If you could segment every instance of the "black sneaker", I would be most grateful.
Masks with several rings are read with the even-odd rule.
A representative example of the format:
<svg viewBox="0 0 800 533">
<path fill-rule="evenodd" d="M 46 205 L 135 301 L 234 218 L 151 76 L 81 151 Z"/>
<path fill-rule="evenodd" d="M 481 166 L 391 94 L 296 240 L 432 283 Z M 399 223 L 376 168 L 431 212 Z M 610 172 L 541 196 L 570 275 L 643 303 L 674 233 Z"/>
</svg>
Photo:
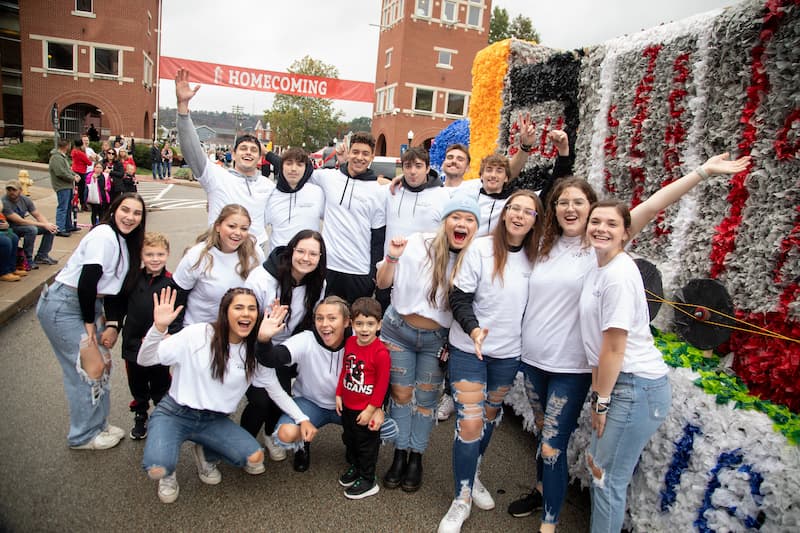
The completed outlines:
<svg viewBox="0 0 800 533">
<path fill-rule="evenodd" d="M 360 476 L 353 484 L 344 491 L 345 496 L 349 499 L 360 499 L 368 497 L 378 493 L 379 491 L 379 485 L 374 479 L 368 480 Z"/>
<path fill-rule="evenodd" d="M 357 469 L 352 463 L 348 468 L 346 472 L 340 476 L 339 480 L 339 484 L 344 487 L 347 488 L 351 487 L 358 479 L 359 477 Z"/>
<path fill-rule="evenodd" d="M 142 414 L 138 413 L 135 416 L 135 422 L 133 427 L 130 432 L 130 438 L 133 440 L 140 440 L 146 438 L 147 434 L 147 425 L 148 415 L 145 413 Z"/>
<path fill-rule="evenodd" d="M 53 258 L 48 255 L 37 255 L 34 259 L 34 264 L 45 265 L 55 265 L 59 261 Z"/>
<path fill-rule="evenodd" d="M 310 443 L 304 442 L 303 448 L 295 451 L 293 461 L 293 469 L 298 472 L 303 472 L 307 471 L 310 465 Z"/>
<path fill-rule="evenodd" d="M 541 493 L 537 490 L 533 488 L 532 492 L 511 503 L 508 508 L 508 512 L 511 516 L 519 518 L 529 516 L 534 512 L 543 509 L 543 501 Z"/>
</svg>

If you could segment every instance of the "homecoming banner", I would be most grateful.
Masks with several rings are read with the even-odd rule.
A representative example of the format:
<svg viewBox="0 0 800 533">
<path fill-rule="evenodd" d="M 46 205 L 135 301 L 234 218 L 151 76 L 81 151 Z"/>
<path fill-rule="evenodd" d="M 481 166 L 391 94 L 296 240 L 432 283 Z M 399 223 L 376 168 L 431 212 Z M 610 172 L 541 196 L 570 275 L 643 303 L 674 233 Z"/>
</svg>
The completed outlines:
<svg viewBox="0 0 800 533">
<path fill-rule="evenodd" d="M 320 77 L 289 73 L 269 71 L 162 56 L 160 60 L 160 79 L 174 79 L 178 69 L 183 68 L 190 71 L 194 82 L 213 85 L 315 98 L 355 101 L 374 103 L 374 83 Z"/>
</svg>

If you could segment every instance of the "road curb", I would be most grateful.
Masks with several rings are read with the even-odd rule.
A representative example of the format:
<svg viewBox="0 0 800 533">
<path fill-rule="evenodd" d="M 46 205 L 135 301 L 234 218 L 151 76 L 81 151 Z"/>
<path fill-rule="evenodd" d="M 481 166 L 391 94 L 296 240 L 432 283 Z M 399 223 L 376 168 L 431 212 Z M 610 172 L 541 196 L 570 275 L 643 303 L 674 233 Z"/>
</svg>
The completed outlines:
<svg viewBox="0 0 800 533">
<path fill-rule="evenodd" d="M 2 327 L 22 312 L 33 306 L 37 301 L 44 286 L 53 282 L 59 272 L 55 272 L 46 279 L 35 284 L 20 298 L 6 306 L 0 306 L 0 327 Z"/>
</svg>

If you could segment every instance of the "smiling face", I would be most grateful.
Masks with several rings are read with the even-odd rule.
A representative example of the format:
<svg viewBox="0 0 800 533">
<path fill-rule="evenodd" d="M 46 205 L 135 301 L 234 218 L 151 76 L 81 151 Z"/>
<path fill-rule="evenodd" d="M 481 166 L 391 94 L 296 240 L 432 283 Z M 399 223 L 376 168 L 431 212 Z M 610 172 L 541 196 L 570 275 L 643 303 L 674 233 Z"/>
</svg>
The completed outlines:
<svg viewBox="0 0 800 533">
<path fill-rule="evenodd" d="M 250 221 L 248 217 L 242 214 L 234 213 L 225 218 L 222 222 L 215 224 L 214 229 L 219 233 L 220 249 L 225 253 L 231 253 L 236 251 L 244 240 L 249 238 L 249 231 Z"/>
<path fill-rule="evenodd" d="M 521 195 L 510 198 L 504 209 L 501 217 L 505 227 L 509 243 L 514 246 L 518 246 L 522 244 L 526 235 L 530 232 L 533 227 L 537 216 L 535 200 L 527 196 Z"/>
<path fill-rule="evenodd" d="M 586 236 L 590 244 L 594 248 L 599 260 L 609 260 L 622 250 L 629 235 L 622 214 L 614 207 L 601 206 L 596 208 L 589 213 L 588 222 L 586 229 Z"/>
<path fill-rule="evenodd" d="M 141 257 L 147 273 L 151 275 L 157 275 L 165 268 L 169 252 L 165 247 L 158 245 L 144 245 L 142 249 Z"/>
<path fill-rule="evenodd" d="M 252 331 L 255 326 L 258 313 L 258 308 L 255 296 L 248 294 L 238 294 L 233 297 L 227 311 L 227 318 L 229 326 L 229 332 L 228 341 L 232 344 L 237 344 L 243 341 Z"/>
<path fill-rule="evenodd" d="M 315 327 L 324 344 L 329 347 L 335 347 L 340 345 L 344 338 L 344 330 L 349 324 L 349 319 L 345 317 L 340 306 L 336 304 L 319 304 L 316 309 L 314 315 Z"/>
<path fill-rule="evenodd" d="M 568 237 L 575 237 L 583 234 L 588 216 L 590 205 L 590 201 L 582 190 L 575 187 L 567 187 L 559 196 L 556 201 L 555 212 L 557 221 L 564 235 Z"/>
<path fill-rule="evenodd" d="M 404 177 L 409 186 L 417 187 L 425 183 L 430 167 L 423 161 L 419 159 L 415 159 L 412 161 L 404 161 L 402 167 Z"/>
<path fill-rule="evenodd" d="M 134 198 L 125 198 L 119 205 L 113 214 L 115 224 L 120 233 L 127 235 L 137 228 L 141 222 L 143 217 L 144 207 L 141 202 Z"/>
<path fill-rule="evenodd" d="M 447 152 L 445 159 L 442 165 L 442 171 L 448 178 L 455 179 L 462 178 L 468 167 L 468 155 L 461 150 L 456 148 Z"/>
<path fill-rule="evenodd" d="M 445 220 L 445 233 L 447 237 L 449 248 L 458 250 L 462 249 L 468 245 L 478 230 L 478 222 L 476 218 L 472 213 L 465 211 L 455 211 L 449 215 Z"/>
<path fill-rule="evenodd" d="M 501 192 L 508 179 L 505 166 L 488 164 L 487 163 L 481 176 L 483 187 L 487 193 L 493 194 Z"/>
<path fill-rule="evenodd" d="M 308 238 L 298 241 L 292 253 L 291 266 L 292 276 L 298 283 L 306 275 L 314 271 L 317 267 L 319 263 L 321 254 L 320 244 L 315 238 Z"/>
<path fill-rule="evenodd" d="M 236 170 L 242 174 L 247 175 L 253 175 L 258 171 L 257 166 L 260 161 L 261 157 L 260 147 L 255 143 L 247 141 L 241 141 L 238 145 L 232 155 Z"/>
<path fill-rule="evenodd" d="M 353 320 L 353 331 L 356 337 L 357 343 L 361 346 L 366 346 L 374 341 L 381 326 L 381 321 L 371 316 L 366 316 L 358 313 Z"/>
<path fill-rule="evenodd" d="M 348 171 L 352 177 L 365 173 L 375 156 L 372 149 L 368 144 L 362 143 L 353 143 L 350 148 L 348 155 Z"/>
<path fill-rule="evenodd" d="M 306 167 L 305 163 L 291 159 L 283 160 L 282 167 L 284 177 L 292 189 L 295 189 L 305 172 Z"/>
</svg>

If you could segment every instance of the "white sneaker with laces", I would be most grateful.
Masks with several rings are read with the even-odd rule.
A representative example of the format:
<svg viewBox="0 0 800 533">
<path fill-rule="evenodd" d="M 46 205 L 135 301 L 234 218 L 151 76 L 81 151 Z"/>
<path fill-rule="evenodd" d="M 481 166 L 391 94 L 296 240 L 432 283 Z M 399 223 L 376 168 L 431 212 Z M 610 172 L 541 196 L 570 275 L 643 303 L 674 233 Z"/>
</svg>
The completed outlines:
<svg viewBox="0 0 800 533">
<path fill-rule="evenodd" d="M 263 462 L 264 461 L 255 463 L 248 461 L 243 469 L 247 474 L 252 475 L 259 475 L 265 472 L 265 466 Z"/>
<path fill-rule="evenodd" d="M 204 484 L 215 485 L 221 482 L 222 478 L 221 472 L 218 470 L 217 465 L 206 461 L 203 449 L 201 445 L 193 443 L 192 452 L 196 465 L 199 478 Z"/>
<path fill-rule="evenodd" d="M 287 454 L 286 450 L 275 442 L 272 436 L 267 435 L 265 438 L 265 446 L 268 452 L 269 456 L 272 461 L 282 461 L 287 458 Z"/>
<path fill-rule="evenodd" d="M 71 449 L 76 450 L 102 450 L 111 448 L 120 443 L 120 437 L 102 430 L 91 440 L 81 445 L 70 446 Z"/>
<path fill-rule="evenodd" d="M 444 393 L 439 402 L 436 413 L 438 421 L 444 421 L 450 418 L 450 417 L 455 411 L 455 406 L 453 398 L 450 394 Z"/>
<path fill-rule="evenodd" d="M 121 439 L 125 437 L 125 432 L 123 429 L 113 425 L 109 424 L 108 423 L 104 431 Z"/>
<path fill-rule="evenodd" d="M 158 498 L 164 503 L 172 503 L 176 501 L 179 493 L 179 487 L 176 476 L 176 472 L 173 473 L 159 480 L 158 489 Z"/>
<path fill-rule="evenodd" d="M 489 510 L 494 509 L 495 503 L 489 491 L 485 487 L 480 480 L 477 473 L 475 474 L 472 492 L 472 500 L 476 507 L 483 510 Z"/>
<path fill-rule="evenodd" d="M 460 533 L 462 525 L 466 521 L 470 514 L 471 504 L 457 499 L 452 501 L 452 503 L 447 513 L 439 523 L 438 533 Z"/>
</svg>

